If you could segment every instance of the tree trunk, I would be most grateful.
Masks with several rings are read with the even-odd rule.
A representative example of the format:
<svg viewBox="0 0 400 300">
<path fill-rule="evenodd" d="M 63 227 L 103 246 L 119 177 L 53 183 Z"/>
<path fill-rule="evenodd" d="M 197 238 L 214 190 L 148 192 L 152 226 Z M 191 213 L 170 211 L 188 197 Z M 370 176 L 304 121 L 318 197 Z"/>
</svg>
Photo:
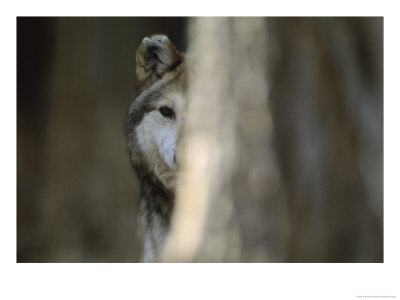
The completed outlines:
<svg viewBox="0 0 400 300">
<path fill-rule="evenodd" d="M 233 262 L 383 262 L 383 69 L 383 19 L 379 18 L 198 18 L 191 22 L 189 28 L 189 48 L 196 62 L 194 81 L 191 85 L 187 126 L 183 145 L 182 174 L 179 180 L 175 215 L 165 253 L 165 261 Z"/>
</svg>

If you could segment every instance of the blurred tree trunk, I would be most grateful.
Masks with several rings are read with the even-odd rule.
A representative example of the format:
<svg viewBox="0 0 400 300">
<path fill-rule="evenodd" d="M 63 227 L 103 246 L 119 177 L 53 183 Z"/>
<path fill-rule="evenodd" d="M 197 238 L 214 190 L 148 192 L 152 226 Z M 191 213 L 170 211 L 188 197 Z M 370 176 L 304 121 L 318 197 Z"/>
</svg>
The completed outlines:
<svg viewBox="0 0 400 300">
<path fill-rule="evenodd" d="M 62 18 L 55 21 L 54 60 L 52 66 L 51 77 L 44 88 L 49 91 L 51 99 L 49 104 L 43 151 L 45 158 L 41 163 L 45 177 L 38 201 L 40 205 L 40 216 L 36 234 L 42 237 L 45 242 L 41 259 L 45 261 L 59 262 L 133 261 L 137 259 L 136 225 L 134 212 L 137 205 L 128 195 L 134 194 L 137 188 L 129 166 L 123 158 L 126 154 L 123 125 L 127 100 L 132 92 L 132 72 L 123 60 L 133 56 L 134 42 L 125 38 L 132 32 L 132 25 L 127 19 L 125 24 L 114 19 L 105 20 L 100 18 Z M 118 47 L 124 43 L 129 43 L 131 47 Z M 130 244 L 130 251 L 123 245 Z"/>
<path fill-rule="evenodd" d="M 190 50 L 196 59 L 195 78 L 190 93 L 190 104 L 184 142 L 183 169 L 179 182 L 175 215 L 165 253 L 165 261 L 320 262 L 383 262 L 383 61 L 383 18 L 199 18 L 192 21 L 189 28 Z"/>
</svg>

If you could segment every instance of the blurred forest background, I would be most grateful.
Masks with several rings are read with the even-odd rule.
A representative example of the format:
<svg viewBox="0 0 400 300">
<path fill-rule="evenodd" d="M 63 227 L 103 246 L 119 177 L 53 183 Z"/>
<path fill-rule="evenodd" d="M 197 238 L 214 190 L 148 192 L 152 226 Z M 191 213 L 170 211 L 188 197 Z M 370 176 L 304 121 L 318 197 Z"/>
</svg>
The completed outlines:
<svg viewBox="0 0 400 300">
<path fill-rule="evenodd" d="M 124 125 L 128 104 L 134 93 L 135 75 L 135 52 L 143 37 L 158 32 L 166 33 L 181 49 L 185 47 L 185 19 L 181 18 L 26 18 L 17 18 L 17 223 L 17 261 L 22 262 L 114 262 L 137 261 L 139 248 L 136 239 L 136 223 L 138 188 L 136 178 L 131 168 L 126 148 Z"/>
<path fill-rule="evenodd" d="M 45 18 L 17 18 L 17 262 L 137 262 L 142 248 L 136 236 L 137 228 L 136 220 L 139 191 L 135 176 L 130 166 L 125 144 L 124 124 L 128 103 L 134 92 L 134 57 L 136 49 L 143 37 L 156 33 L 166 34 L 180 51 L 200 51 L 198 61 L 214 61 L 215 68 L 203 68 L 202 82 L 210 91 L 198 91 L 204 98 L 197 107 L 217 117 L 215 123 L 201 115 L 196 125 L 210 123 L 208 137 L 220 140 L 214 145 L 226 155 L 215 158 L 218 162 L 205 182 L 210 190 L 204 219 L 191 221 L 201 223 L 201 242 L 182 258 L 178 244 L 170 246 L 170 261 L 207 261 L 364 262 L 383 262 L 383 18 Z M 171 241 L 183 239 L 174 231 Z"/>
</svg>

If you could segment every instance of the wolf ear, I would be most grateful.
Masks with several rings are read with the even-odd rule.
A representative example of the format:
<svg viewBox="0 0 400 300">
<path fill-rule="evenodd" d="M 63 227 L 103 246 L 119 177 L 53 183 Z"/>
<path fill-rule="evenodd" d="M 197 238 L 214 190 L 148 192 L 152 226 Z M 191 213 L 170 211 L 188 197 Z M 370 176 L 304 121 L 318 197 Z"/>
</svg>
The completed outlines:
<svg viewBox="0 0 400 300">
<path fill-rule="evenodd" d="M 162 77 L 166 73 L 172 70 L 181 63 L 183 56 L 175 48 L 166 35 L 154 35 L 149 38 L 145 37 L 139 46 L 136 53 L 136 84 L 137 90 L 141 90 L 147 87 Z"/>
</svg>

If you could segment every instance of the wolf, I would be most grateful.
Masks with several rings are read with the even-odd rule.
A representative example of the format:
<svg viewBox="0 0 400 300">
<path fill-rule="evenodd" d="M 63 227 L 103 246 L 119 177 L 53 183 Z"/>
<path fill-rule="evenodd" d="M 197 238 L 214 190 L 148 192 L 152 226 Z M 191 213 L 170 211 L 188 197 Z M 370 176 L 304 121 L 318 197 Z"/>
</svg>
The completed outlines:
<svg viewBox="0 0 400 300">
<path fill-rule="evenodd" d="M 125 129 L 127 140 L 127 145 L 131 164 L 137 175 L 140 183 L 140 201 L 139 224 L 140 234 L 143 240 L 143 262 L 154 262 L 159 260 L 169 229 L 174 207 L 176 185 L 178 169 L 178 144 L 181 138 L 187 109 L 188 70 L 187 55 L 178 51 L 166 35 L 157 34 L 143 39 L 136 52 L 136 93 L 129 105 Z"/>
</svg>

